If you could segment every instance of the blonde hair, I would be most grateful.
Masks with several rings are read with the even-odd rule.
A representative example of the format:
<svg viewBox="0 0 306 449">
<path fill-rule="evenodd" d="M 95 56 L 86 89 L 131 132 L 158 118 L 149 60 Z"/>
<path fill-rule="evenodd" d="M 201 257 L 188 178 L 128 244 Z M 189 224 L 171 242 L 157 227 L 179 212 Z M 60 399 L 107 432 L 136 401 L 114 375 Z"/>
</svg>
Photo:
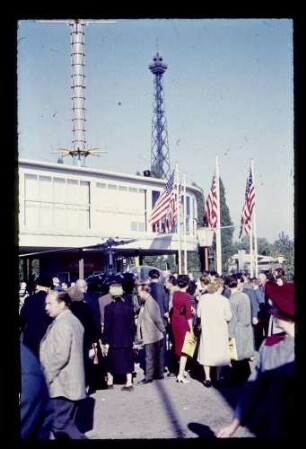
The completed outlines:
<svg viewBox="0 0 306 449">
<path fill-rule="evenodd" d="M 114 285 L 110 285 L 109 292 L 109 294 L 113 297 L 120 297 L 122 296 L 124 291 L 123 290 L 122 286 L 118 284 L 112 284 Z"/>
<path fill-rule="evenodd" d="M 218 291 L 220 287 L 222 287 L 224 283 L 225 282 L 221 282 L 220 279 L 215 279 L 217 280 L 211 281 L 208 285 L 207 283 L 206 289 L 207 287 L 207 293 L 214 293 Z"/>
</svg>

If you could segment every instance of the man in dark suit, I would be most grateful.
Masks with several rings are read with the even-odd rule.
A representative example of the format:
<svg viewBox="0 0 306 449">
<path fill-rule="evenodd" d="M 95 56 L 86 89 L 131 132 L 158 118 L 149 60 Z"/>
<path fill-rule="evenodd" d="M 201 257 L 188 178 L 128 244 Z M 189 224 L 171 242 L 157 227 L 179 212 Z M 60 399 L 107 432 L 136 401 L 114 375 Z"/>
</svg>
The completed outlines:
<svg viewBox="0 0 306 449">
<path fill-rule="evenodd" d="M 25 440 L 44 440 L 49 439 L 53 418 L 53 411 L 46 382 L 43 371 L 37 358 L 31 350 L 21 342 L 20 344 L 20 356 L 21 378 L 20 407 L 20 416 L 21 438 Z"/>
<path fill-rule="evenodd" d="M 20 321 L 21 335 L 23 343 L 31 349 L 38 358 L 39 354 L 39 344 L 52 320 L 45 312 L 45 300 L 50 288 L 51 282 L 48 277 L 39 277 L 34 281 L 35 287 L 35 293 L 25 299 L 24 303 L 20 311 Z"/>
</svg>

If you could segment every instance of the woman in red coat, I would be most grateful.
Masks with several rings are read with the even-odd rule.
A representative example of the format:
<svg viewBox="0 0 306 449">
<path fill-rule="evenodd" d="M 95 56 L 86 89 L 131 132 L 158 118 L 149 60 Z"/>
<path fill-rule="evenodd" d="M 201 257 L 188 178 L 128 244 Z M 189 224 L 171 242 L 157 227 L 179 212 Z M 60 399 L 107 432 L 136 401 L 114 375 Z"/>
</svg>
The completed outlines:
<svg viewBox="0 0 306 449">
<path fill-rule="evenodd" d="M 177 279 L 177 285 L 179 289 L 173 293 L 173 306 L 171 320 L 171 324 L 174 341 L 175 354 L 180 357 L 179 368 L 179 372 L 177 376 L 177 382 L 185 383 L 189 382 L 184 378 L 184 374 L 187 361 L 187 356 L 182 351 L 185 335 L 187 331 L 192 332 L 192 322 L 191 301 L 191 297 L 186 291 L 189 285 L 190 280 L 188 275 L 179 275 Z"/>
</svg>

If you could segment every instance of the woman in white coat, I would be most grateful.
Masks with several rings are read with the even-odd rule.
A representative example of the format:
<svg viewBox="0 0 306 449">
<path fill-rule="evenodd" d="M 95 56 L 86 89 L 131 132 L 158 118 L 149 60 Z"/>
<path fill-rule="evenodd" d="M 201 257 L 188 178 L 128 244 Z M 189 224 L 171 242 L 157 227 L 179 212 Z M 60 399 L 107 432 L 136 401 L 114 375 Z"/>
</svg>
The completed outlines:
<svg viewBox="0 0 306 449">
<path fill-rule="evenodd" d="M 201 334 L 197 361 L 204 367 L 205 379 L 204 384 L 207 388 L 211 387 L 211 367 L 216 367 L 216 377 L 217 381 L 220 379 L 221 367 L 230 365 L 228 322 L 232 319 L 232 314 L 229 302 L 227 298 L 221 294 L 223 283 L 219 278 L 207 284 L 207 292 L 200 297 L 198 306 L 197 313 L 201 320 Z"/>
</svg>

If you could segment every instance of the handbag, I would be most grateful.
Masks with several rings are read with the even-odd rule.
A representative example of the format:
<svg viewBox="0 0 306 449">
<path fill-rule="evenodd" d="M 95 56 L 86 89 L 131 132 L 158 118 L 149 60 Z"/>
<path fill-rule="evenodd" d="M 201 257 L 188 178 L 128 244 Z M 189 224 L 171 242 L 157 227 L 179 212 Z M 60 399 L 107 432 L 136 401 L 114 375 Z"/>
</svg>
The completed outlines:
<svg viewBox="0 0 306 449">
<path fill-rule="evenodd" d="M 237 350 L 236 345 L 235 338 L 231 337 L 233 338 L 229 338 L 229 342 L 230 358 L 232 360 L 238 360 Z"/>
<path fill-rule="evenodd" d="M 188 331 L 187 331 L 185 335 L 183 346 L 181 352 L 191 357 L 193 357 L 196 348 L 197 342 L 197 340 L 196 336 L 192 333 Z"/>
<path fill-rule="evenodd" d="M 201 324 L 201 320 L 198 316 L 197 318 L 196 316 L 193 327 L 193 332 L 196 337 L 199 338 L 201 334 L 202 329 Z"/>
</svg>

